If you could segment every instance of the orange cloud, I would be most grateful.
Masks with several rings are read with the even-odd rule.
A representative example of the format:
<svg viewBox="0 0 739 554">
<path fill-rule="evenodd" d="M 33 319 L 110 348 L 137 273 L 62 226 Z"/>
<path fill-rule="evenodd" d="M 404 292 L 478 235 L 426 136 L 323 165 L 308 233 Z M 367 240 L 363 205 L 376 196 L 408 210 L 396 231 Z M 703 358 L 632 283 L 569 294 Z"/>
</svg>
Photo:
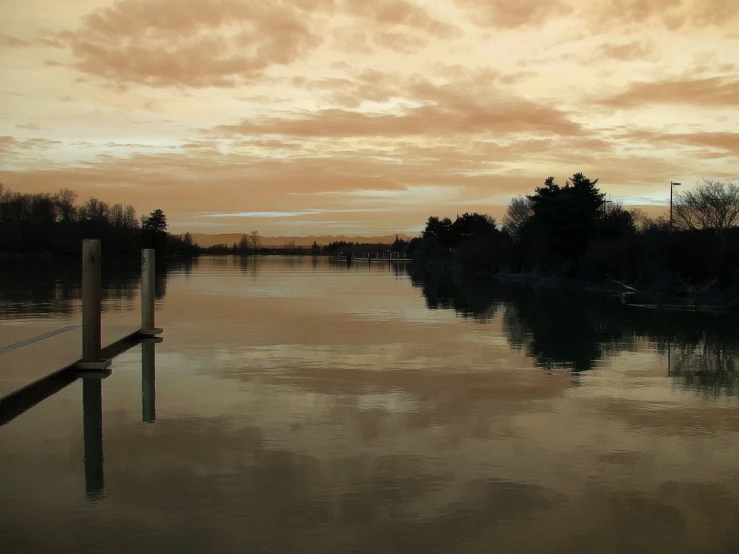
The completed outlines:
<svg viewBox="0 0 739 554">
<path fill-rule="evenodd" d="M 467 10 L 471 17 L 472 21 L 479 25 L 505 29 L 511 29 L 528 26 L 541 26 L 554 19 L 573 13 L 573 7 L 562 0 L 454 0 L 457 5 Z"/>
<path fill-rule="evenodd" d="M 444 85 L 436 85 L 424 79 L 414 78 L 400 84 L 392 75 L 362 74 L 357 84 L 337 82 L 338 94 L 360 101 L 365 99 L 386 100 L 394 96 L 411 99 L 413 105 L 398 108 L 390 113 L 374 113 L 336 108 L 330 108 L 295 117 L 277 116 L 258 120 L 250 119 L 235 125 L 222 125 L 215 129 L 225 136 L 236 134 L 251 135 L 271 134 L 308 137 L 371 137 L 390 136 L 479 134 L 542 133 L 553 135 L 577 135 L 582 133 L 581 125 L 568 118 L 567 114 L 545 103 L 538 103 L 503 93 L 495 87 L 496 73 L 484 72 L 474 78 L 469 78 Z M 346 87 L 353 90 L 340 90 Z"/>
<path fill-rule="evenodd" d="M 18 48 L 28 46 L 29 42 L 25 40 L 20 39 L 7 35 L 0 35 L 0 48 Z"/>
<path fill-rule="evenodd" d="M 617 108 L 632 108 L 646 105 L 661 104 L 685 104 L 706 107 L 706 106 L 724 108 L 739 106 L 739 79 L 733 79 L 722 77 L 689 80 L 681 79 L 633 83 L 622 92 L 608 97 L 602 100 L 603 104 Z"/>
<path fill-rule="evenodd" d="M 46 148 L 59 143 L 59 141 L 57 141 L 41 138 L 21 138 L 9 136 L 0 136 L 0 152 L 7 154 Z"/>
<path fill-rule="evenodd" d="M 366 137 L 424 135 L 438 133 L 448 135 L 453 134 L 534 132 L 572 135 L 580 133 L 580 126 L 570 120 L 558 110 L 522 100 L 512 100 L 484 105 L 444 106 L 426 106 L 408 110 L 405 114 L 395 115 L 368 114 L 340 109 L 328 109 L 300 118 L 274 118 L 256 122 L 244 120 L 241 124 L 220 126 L 216 129 L 224 134 L 243 134 L 247 135 L 274 134 L 294 136 L 331 137 Z"/>
<path fill-rule="evenodd" d="M 312 54 L 324 41 L 329 29 L 328 16 L 336 15 L 351 18 L 352 24 L 334 31 L 338 39 L 361 49 L 368 35 L 373 46 L 410 51 L 423 47 L 429 38 L 449 38 L 460 35 L 455 25 L 431 17 L 420 5 L 404 0 L 385 0 L 374 2 L 359 0 L 276 0 L 272 2 L 250 2 L 246 0 L 200 0 L 185 2 L 177 0 L 120 0 L 110 7 L 99 9 L 84 17 L 78 29 L 45 33 L 39 40 L 47 46 L 68 49 L 74 60 L 70 65 L 88 75 L 121 85 L 141 84 L 151 86 L 227 87 L 260 76 L 271 67 L 289 65 Z M 367 53 L 373 48 L 367 43 L 363 50 Z M 52 59 L 51 65 L 65 64 Z"/>
<path fill-rule="evenodd" d="M 739 133 L 723 132 L 668 133 L 643 130 L 630 130 L 621 135 L 631 141 L 639 141 L 646 144 L 658 144 L 681 145 L 723 152 L 723 156 L 729 154 L 736 156 L 739 151 Z"/>
<path fill-rule="evenodd" d="M 322 41 L 306 8 L 316 4 L 307 2 L 289 3 L 279 2 L 259 3 L 234 0 L 206 0 L 187 2 L 176 0 L 123 0 L 110 7 L 97 10 L 84 18 L 77 30 L 52 33 L 46 39 L 70 49 L 74 59 L 73 66 L 84 73 L 120 84 L 138 83 L 153 86 L 231 86 L 238 77 L 245 78 L 259 75 L 270 66 L 289 64 L 316 48 Z"/>
<path fill-rule="evenodd" d="M 587 8 L 593 21 L 604 27 L 625 26 L 642 26 L 655 23 L 673 31 L 683 27 L 728 26 L 739 13 L 739 3 L 723 0 L 602 0 L 593 2 Z"/>
<path fill-rule="evenodd" d="M 427 11 L 418 4 L 405 0 L 376 0 L 372 1 L 360 0 L 345 0 L 342 5 L 347 13 L 360 16 L 365 19 L 382 27 L 391 26 L 397 26 L 402 27 L 404 31 L 414 30 L 421 31 L 431 36 L 444 39 L 458 36 L 460 31 L 453 25 L 430 16 Z"/>
<path fill-rule="evenodd" d="M 607 43 L 600 46 L 598 50 L 598 54 L 612 59 L 623 61 L 630 61 L 647 58 L 653 56 L 651 46 L 644 42 L 638 40 L 625 43 Z"/>
</svg>

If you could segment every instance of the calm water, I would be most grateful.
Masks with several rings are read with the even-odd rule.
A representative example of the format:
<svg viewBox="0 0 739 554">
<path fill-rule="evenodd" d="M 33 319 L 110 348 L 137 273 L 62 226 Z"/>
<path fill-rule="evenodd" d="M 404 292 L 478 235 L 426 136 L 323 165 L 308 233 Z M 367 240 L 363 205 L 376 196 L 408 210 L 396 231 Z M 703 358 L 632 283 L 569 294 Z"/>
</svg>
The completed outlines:
<svg viewBox="0 0 739 554">
<path fill-rule="evenodd" d="M 165 328 L 163 344 L 135 348 L 114 359 L 114 372 L 96 391 L 94 382 L 77 381 L 0 428 L 0 531 L 3 552 L 465 552 L 640 552 L 739 552 L 739 387 L 735 372 L 739 327 L 732 319 L 629 308 L 607 298 L 406 273 L 383 265 L 351 267 L 306 259 L 236 260 L 225 258 L 171 266 L 158 279 L 157 323 Z M 44 318 L 75 323 L 79 317 L 79 271 L 76 265 L 50 264 L 7 267 L 0 267 L 0 320 L 22 326 Z M 136 267 L 105 266 L 105 323 L 134 323 L 139 315 Z"/>
</svg>

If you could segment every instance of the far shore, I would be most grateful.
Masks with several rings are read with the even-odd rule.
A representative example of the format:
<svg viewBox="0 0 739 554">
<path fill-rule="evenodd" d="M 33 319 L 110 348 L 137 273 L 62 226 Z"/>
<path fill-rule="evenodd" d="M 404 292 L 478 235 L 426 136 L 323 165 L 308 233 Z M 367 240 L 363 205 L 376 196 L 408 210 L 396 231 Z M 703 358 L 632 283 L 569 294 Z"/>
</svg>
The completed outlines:
<svg viewBox="0 0 739 554">
<path fill-rule="evenodd" d="M 602 283 L 583 279 L 568 278 L 534 272 L 517 273 L 502 271 L 497 272 L 483 271 L 471 271 L 457 264 L 432 261 L 424 265 L 415 263 L 415 271 L 465 273 L 502 283 L 512 283 L 529 284 L 536 287 L 556 288 L 563 290 L 578 290 L 602 294 L 609 294 L 619 298 L 623 304 L 634 307 L 665 310 L 718 312 L 739 312 L 739 291 L 688 290 L 684 291 L 672 290 L 653 285 L 640 287 L 611 279 Z"/>
</svg>

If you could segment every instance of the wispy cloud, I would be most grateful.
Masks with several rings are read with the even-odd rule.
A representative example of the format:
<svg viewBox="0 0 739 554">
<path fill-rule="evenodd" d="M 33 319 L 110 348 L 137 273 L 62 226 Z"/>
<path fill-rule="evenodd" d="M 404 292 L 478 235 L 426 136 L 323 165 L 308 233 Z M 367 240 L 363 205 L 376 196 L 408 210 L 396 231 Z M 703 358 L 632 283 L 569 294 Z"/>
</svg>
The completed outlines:
<svg viewBox="0 0 739 554">
<path fill-rule="evenodd" d="M 256 211 L 234 212 L 210 213 L 202 214 L 202 217 L 213 218 L 288 218 L 304 216 L 319 216 L 325 214 L 357 213 L 379 211 L 379 209 L 365 208 L 358 208 L 356 209 L 314 209 L 302 211 Z"/>
<path fill-rule="evenodd" d="M 419 185 L 396 190 L 392 189 L 375 190 L 369 189 L 358 189 L 343 191 L 322 191 L 315 194 L 323 196 L 331 196 L 352 197 L 371 202 L 375 201 L 405 204 L 411 203 L 421 205 L 431 203 L 447 202 L 460 198 L 463 188 L 456 186 L 430 186 Z M 356 211 L 365 211 L 365 209 Z"/>
</svg>

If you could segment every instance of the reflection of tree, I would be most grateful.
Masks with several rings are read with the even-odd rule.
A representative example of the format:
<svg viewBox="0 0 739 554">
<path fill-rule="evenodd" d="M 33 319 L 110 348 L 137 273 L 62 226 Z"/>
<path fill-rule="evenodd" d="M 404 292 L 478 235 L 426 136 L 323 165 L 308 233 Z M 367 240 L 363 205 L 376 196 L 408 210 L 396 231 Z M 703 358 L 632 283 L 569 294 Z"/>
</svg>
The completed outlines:
<svg viewBox="0 0 739 554">
<path fill-rule="evenodd" d="M 434 272 L 420 273 L 411 271 L 411 278 L 413 286 L 422 288 L 428 309 L 453 309 L 462 316 L 472 318 L 481 322 L 491 321 L 500 305 L 502 300 L 499 288 L 491 285 L 490 281 L 485 280 L 469 274 L 453 274 L 446 272 Z"/>
<path fill-rule="evenodd" d="M 732 395 L 739 393 L 739 381 L 736 371 L 735 361 L 737 353 L 735 340 L 733 344 L 720 335 L 704 332 L 699 340 L 685 340 L 674 343 L 668 344 L 670 365 L 669 370 L 672 377 L 681 381 L 686 388 L 695 390 L 717 396 L 723 393 Z"/>
<path fill-rule="evenodd" d="M 603 303 L 596 298 L 575 294 L 557 294 L 550 290 L 519 286 L 508 286 L 507 295 L 508 300 L 503 319 L 503 329 L 513 347 L 526 350 L 527 354 L 535 360 L 536 365 L 547 369 L 566 368 L 578 372 L 592 369 L 597 361 L 604 358 L 608 347 L 622 338 L 622 327 L 603 317 Z"/>
<path fill-rule="evenodd" d="M 536 287 L 530 285 L 501 283 L 476 277 L 414 270 L 411 274 L 413 285 L 421 288 L 429 309 L 453 309 L 464 316 L 486 323 L 493 318 L 498 308 L 503 305 L 502 328 L 512 348 L 525 351 L 537 366 L 548 369 L 564 368 L 577 372 L 593 369 L 600 360 L 623 351 L 634 350 L 638 339 L 647 339 L 666 358 L 671 348 L 671 375 L 681 380 L 686 387 L 701 390 L 739 392 L 734 360 L 739 353 L 739 335 L 736 322 L 728 317 L 696 312 L 675 312 L 641 309 L 625 306 L 618 300 L 605 295 Z"/>
<path fill-rule="evenodd" d="M 37 313 L 70 314 L 73 310 L 74 301 L 80 299 L 81 272 L 79 264 L 75 264 L 73 274 L 71 270 L 71 266 L 52 262 L 43 262 L 35 260 L 4 260 L 0 265 L 0 314 L 4 317 L 22 317 L 26 314 Z M 72 276 L 66 279 L 58 276 L 65 273 Z"/>
<path fill-rule="evenodd" d="M 57 258 L 50 260 L 31 259 L 19 260 L 5 260 L 0 263 L 0 316 L 5 318 L 24 317 L 29 314 L 71 315 L 78 309 L 81 298 L 81 268 L 78 260 Z M 101 278 L 103 299 L 102 312 L 138 310 L 137 298 L 140 287 L 141 267 L 138 258 L 132 257 L 113 260 L 104 259 Z M 165 296 L 167 280 L 172 273 L 189 274 L 192 270 L 193 261 L 188 259 L 173 261 L 157 261 L 155 284 L 155 295 L 158 300 Z"/>
<path fill-rule="evenodd" d="M 398 263 L 396 264 L 392 264 L 391 268 L 393 272 L 396 277 L 404 276 L 408 275 L 408 265 L 404 263 Z"/>
</svg>

